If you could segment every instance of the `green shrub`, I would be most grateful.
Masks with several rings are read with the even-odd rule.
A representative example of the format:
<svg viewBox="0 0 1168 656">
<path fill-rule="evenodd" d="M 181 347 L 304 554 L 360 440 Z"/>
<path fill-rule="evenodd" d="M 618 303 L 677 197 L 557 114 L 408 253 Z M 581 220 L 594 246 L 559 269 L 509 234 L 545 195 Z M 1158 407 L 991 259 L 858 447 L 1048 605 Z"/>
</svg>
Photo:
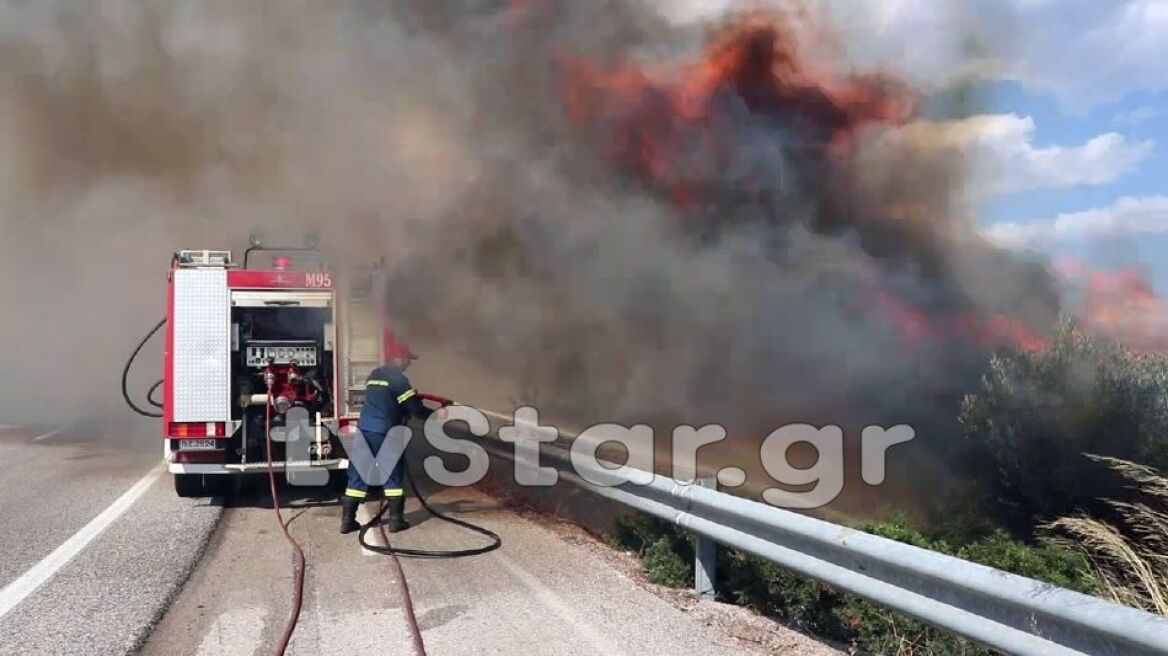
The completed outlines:
<svg viewBox="0 0 1168 656">
<path fill-rule="evenodd" d="M 720 549 L 718 567 L 718 592 L 722 600 L 743 605 L 821 638 L 847 644 L 874 654 L 990 655 L 993 651 L 822 583 L 794 573 L 772 563 L 734 550 Z M 1095 592 L 1084 558 L 1052 546 L 1033 547 L 1011 539 L 1000 530 L 960 545 L 923 533 L 900 520 L 863 525 L 859 528 L 881 536 L 1085 592 Z M 618 522 L 618 542 L 645 555 L 644 564 L 652 580 L 680 587 L 692 586 L 692 542 L 682 531 L 665 522 L 637 515 Z"/>
<path fill-rule="evenodd" d="M 674 548 L 669 538 L 664 536 L 651 545 L 644 554 L 643 561 L 651 582 L 672 587 L 684 587 L 693 583 L 694 575 L 692 561 L 683 560 Z"/>
<path fill-rule="evenodd" d="M 617 546 L 636 552 L 640 555 L 650 581 L 657 584 L 678 587 L 692 586 L 694 579 L 694 550 L 692 538 L 674 529 L 672 525 L 647 515 L 636 514 L 627 516 L 618 521 L 615 539 Z"/>
<path fill-rule="evenodd" d="M 1066 324 L 1047 349 L 1033 353 L 1008 353 L 995 356 L 979 390 L 964 399 L 961 419 L 967 439 L 976 447 L 995 500 L 1001 504 L 993 514 L 1027 530 L 1039 521 L 1098 507 L 1100 497 L 1115 496 L 1117 479 L 1084 459 L 1081 454 L 1090 453 L 1136 461 L 1161 469 L 1168 468 L 1168 356 L 1136 354 L 1106 340 L 1087 337 Z"/>
<path fill-rule="evenodd" d="M 997 531 L 989 536 L 963 546 L 954 553 L 957 557 L 1080 592 L 1091 594 L 1097 591 L 1095 579 L 1089 574 L 1089 564 L 1085 558 L 1071 550 L 1051 545 L 1033 546 L 1011 539 L 1004 531 Z"/>
</svg>

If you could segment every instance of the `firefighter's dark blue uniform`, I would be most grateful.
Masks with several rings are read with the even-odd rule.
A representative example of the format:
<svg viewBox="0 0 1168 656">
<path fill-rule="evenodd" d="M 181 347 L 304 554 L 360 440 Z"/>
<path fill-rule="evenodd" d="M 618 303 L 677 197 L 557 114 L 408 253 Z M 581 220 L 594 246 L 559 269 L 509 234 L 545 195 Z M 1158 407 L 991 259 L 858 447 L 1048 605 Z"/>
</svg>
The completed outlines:
<svg viewBox="0 0 1168 656">
<path fill-rule="evenodd" d="M 387 435 L 393 427 L 405 424 L 412 417 L 427 418 L 432 411 L 426 408 L 403 372 L 394 366 L 383 366 L 373 371 L 367 380 L 365 399 L 358 426 L 372 453 L 377 455 L 381 450 Z M 345 496 L 356 499 L 366 499 L 370 487 L 361 479 L 356 466 L 350 466 L 348 470 L 348 483 Z M 403 457 L 395 466 L 383 488 L 386 498 L 403 497 L 402 479 Z"/>
</svg>

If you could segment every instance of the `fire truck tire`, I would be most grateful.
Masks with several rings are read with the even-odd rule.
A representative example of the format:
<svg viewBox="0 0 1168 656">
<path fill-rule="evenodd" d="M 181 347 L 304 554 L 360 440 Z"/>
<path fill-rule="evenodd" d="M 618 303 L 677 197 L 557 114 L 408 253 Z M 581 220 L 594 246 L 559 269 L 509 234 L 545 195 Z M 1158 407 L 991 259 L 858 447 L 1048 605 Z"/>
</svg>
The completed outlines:
<svg viewBox="0 0 1168 656">
<path fill-rule="evenodd" d="M 184 498 L 195 498 L 208 496 L 207 487 L 204 482 L 204 476 L 200 474 L 174 474 L 174 485 L 177 496 Z"/>
</svg>

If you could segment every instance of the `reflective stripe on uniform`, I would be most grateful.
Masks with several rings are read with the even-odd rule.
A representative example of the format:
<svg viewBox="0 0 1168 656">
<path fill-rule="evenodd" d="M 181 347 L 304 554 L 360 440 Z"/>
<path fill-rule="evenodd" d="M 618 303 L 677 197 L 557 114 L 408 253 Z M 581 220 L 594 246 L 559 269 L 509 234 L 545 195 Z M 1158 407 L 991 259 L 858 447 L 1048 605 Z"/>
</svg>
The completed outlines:
<svg viewBox="0 0 1168 656">
<path fill-rule="evenodd" d="M 345 496 L 352 498 L 363 499 L 367 497 L 367 491 L 352 488 L 348 488 L 345 492 Z"/>
<path fill-rule="evenodd" d="M 416 396 L 417 392 L 413 389 L 411 389 L 401 394 L 397 398 L 397 402 L 400 404 Z"/>
<path fill-rule="evenodd" d="M 376 380 L 371 380 L 366 383 L 366 387 L 377 386 L 389 387 L 390 385 L 388 381 Z"/>
<path fill-rule="evenodd" d="M 404 490 L 400 488 L 385 488 L 384 491 L 384 496 L 387 498 L 395 498 L 404 496 Z"/>
</svg>

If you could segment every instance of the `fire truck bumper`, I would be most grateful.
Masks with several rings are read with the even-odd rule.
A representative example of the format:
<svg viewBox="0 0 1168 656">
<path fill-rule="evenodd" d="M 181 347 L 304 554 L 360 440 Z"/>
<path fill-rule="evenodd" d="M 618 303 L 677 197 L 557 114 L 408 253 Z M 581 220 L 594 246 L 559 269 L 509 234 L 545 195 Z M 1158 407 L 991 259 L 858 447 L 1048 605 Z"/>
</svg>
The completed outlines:
<svg viewBox="0 0 1168 656">
<path fill-rule="evenodd" d="M 168 467 L 169 473 L 178 474 L 226 475 L 255 473 L 263 473 L 268 471 L 268 463 L 262 462 L 239 464 L 183 463 L 169 462 Z M 304 472 L 316 470 L 343 470 L 348 468 L 348 459 L 334 459 L 333 460 L 276 462 L 271 465 L 278 472 Z"/>
</svg>

